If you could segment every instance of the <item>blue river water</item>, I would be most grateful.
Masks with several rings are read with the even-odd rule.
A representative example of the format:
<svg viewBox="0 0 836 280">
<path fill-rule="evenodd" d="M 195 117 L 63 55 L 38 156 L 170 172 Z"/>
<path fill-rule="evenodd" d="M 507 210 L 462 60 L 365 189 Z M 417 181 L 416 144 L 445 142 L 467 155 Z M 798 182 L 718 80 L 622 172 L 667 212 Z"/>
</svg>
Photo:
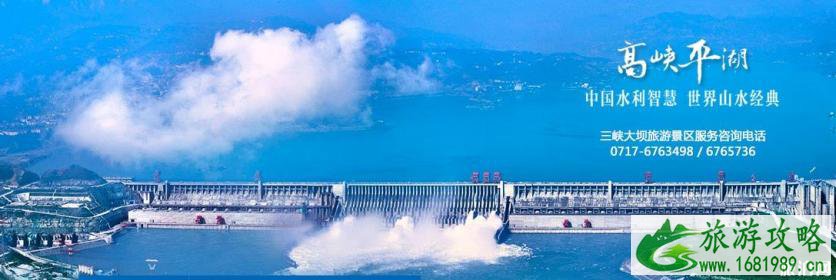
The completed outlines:
<svg viewBox="0 0 836 280">
<path fill-rule="evenodd" d="M 144 229 L 128 229 L 117 236 L 113 244 L 79 251 L 72 255 L 55 255 L 50 258 L 70 263 L 90 265 L 105 272 L 115 268 L 115 275 L 146 275 L 275 275 L 295 266 L 288 254 L 297 243 L 308 235 L 303 229 L 290 229 L 255 231 Z M 501 258 L 497 263 L 468 262 L 451 265 L 437 264 L 383 272 L 394 275 L 418 275 L 425 279 L 566 279 L 582 275 L 589 279 L 633 279 L 630 275 L 619 270 L 623 262 L 629 258 L 630 242 L 627 234 L 514 234 L 507 243 L 528 248 L 531 253 L 525 256 Z M 149 270 L 147 259 L 157 259 L 155 270 Z"/>
</svg>

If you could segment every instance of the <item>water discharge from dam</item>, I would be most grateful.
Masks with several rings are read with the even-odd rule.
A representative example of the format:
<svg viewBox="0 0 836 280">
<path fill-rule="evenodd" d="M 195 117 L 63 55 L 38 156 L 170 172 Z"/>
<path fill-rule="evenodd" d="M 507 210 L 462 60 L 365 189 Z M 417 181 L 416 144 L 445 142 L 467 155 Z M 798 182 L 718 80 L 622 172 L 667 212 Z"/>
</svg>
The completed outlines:
<svg viewBox="0 0 836 280">
<path fill-rule="evenodd" d="M 297 266 L 288 269 L 283 273 L 301 275 L 320 274 L 371 273 L 380 273 L 398 270 L 436 265 L 453 265 L 471 262 L 496 263 L 503 258 L 523 257 L 531 254 L 531 250 L 523 246 L 495 243 L 494 234 L 502 225 L 501 219 L 496 215 L 478 216 L 467 219 L 464 224 L 450 226 L 443 228 L 432 222 L 419 222 L 408 216 L 402 217 L 395 221 L 394 225 L 387 225 L 384 219 L 372 216 L 355 217 L 351 216 L 333 224 L 323 231 L 301 242 L 289 252 L 289 256 Z"/>
</svg>

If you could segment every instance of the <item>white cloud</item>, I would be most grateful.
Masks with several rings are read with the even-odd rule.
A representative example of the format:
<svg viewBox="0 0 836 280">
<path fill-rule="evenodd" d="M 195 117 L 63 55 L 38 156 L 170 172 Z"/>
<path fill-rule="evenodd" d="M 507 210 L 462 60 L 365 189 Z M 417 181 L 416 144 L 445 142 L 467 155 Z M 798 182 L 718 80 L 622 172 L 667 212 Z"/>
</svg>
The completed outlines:
<svg viewBox="0 0 836 280">
<path fill-rule="evenodd" d="M 432 77 L 435 71 L 435 67 L 430 59 L 426 57 L 421 64 L 414 68 L 408 66 L 396 67 L 392 63 L 388 62 L 378 66 L 373 69 L 374 76 L 381 79 L 390 87 L 394 89 L 397 93 L 407 95 L 425 93 L 436 91 L 440 88 L 439 82 Z"/>
<path fill-rule="evenodd" d="M 211 63 L 180 74 L 162 94 L 153 94 L 142 86 L 147 75 L 135 73 L 138 67 L 116 62 L 99 68 L 94 77 L 74 87 L 70 92 L 80 96 L 87 96 L 86 100 L 58 129 L 57 134 L 73 146 L 91 151 L 100 156 L 116 162 L 134 162 L 148 160 L 198 159 L 232 151 L 235 144 L 329 119 L 354 119 L 364 117 L 363 100 L 367 97 L 370 81 L 366 60 L 373 47 L 386 43 L 386 31 L 370 25 L 357 16 L 352 16 L 341 22 L 325 26 L 310 36 L 288 28 L 265 30 L 258 32 L 228 31 L 217 35 L 210 52 Z M 394 76 L 404 75 L 409 88 L 421 88 L 424 82 L 417 81 L 425 70 L 423 64 L 414 72 L 403 70 Z"/>
<path fill-rule="evenodd" d="M 21 75 L 17 75 L 13 80 L 2 83 L 0 83 L 0 96 L 7 94 L 14 94 L 19 93 L 22 88 L 23 84 L 23 76 Z"/>
</svg>

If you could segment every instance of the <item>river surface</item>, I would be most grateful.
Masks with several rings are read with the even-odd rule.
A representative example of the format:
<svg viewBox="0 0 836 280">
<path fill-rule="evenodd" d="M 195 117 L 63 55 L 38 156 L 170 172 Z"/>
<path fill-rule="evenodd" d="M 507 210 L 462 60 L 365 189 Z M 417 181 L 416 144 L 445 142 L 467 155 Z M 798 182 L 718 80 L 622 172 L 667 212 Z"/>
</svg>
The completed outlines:
<svg viewBox="0 0 836 280">
<path fill-rule="evenodd" d="M 117 275 L 267 275 L 285 274 L 296 265 L 289 255 L 295 246 L 312 234 L 303 229 L 289 229 L 258 231 L 238 230 L 183 230 L 161 229 L 128 229 L 118 235 L 113 244 L 81 251 L 71 256 L 65 255 L 51 256 L 55 259 L 75 264 L 86 264 L 105 271 L 115 269 Z M 590 279 L 633 279 L 627 273 L 620 271 L 621 264 L 629 257 L 630 243 L 628 234 L 514 234 L 507 243 L 527 249 L 528 255 L 504 257 L 493 263 L 474 261 L 451 264 L 427 262 L 422 265 L 413 265 L 422 261 L 404 261 L 403 269 L 389 269 L 369 268 L 356 273 L 375 273 L 395 275 L 419 275 L 424 279 L 565 279 L 581 276 Z M 148 259 L 158 260 L 154 270 L 149 269 Z M 396 267 L 400 264 L 388 263 L 387 267 Z"/>
</svg>

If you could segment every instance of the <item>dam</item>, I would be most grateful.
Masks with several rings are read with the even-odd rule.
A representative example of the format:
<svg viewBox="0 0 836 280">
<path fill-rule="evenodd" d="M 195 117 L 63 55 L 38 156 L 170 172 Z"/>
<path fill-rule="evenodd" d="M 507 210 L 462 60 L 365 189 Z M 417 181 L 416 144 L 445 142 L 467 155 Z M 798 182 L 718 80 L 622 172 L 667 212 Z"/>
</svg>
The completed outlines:
<svg viewBox="0 0 836 280">
<path fill-rule="evenodd" d="M 480 181 L 477 175 L 468 182 L 262 182 L 259 178 L 251 182 L 216 182 L 136 181 L 125 178 L 107 180 L 121 183 L 139 195 L 142 207 L 129 212 L 129 221 L 139 226 L 160 227 L 178 227 L 255 228 L 293 225 L 304 223 L 323 225 L 346 216 L 378 215 L 391 221 L 403 216 L 430 220 L 441 225 L 462 223 L 470 212 L 485 215 L 508 209 L 511 230 L 520 232 L 615 231 L 628 229 L 630 215 L 681 215 L 770 213 L 787 214 L 834 215 L 836 180 L 785 180 L 769 182 L 725 182 L 722 172 L 715 182 L 654 182 L 648 179 L 642 182 L 508 182 L 486 176 Z"/>
</svg>

